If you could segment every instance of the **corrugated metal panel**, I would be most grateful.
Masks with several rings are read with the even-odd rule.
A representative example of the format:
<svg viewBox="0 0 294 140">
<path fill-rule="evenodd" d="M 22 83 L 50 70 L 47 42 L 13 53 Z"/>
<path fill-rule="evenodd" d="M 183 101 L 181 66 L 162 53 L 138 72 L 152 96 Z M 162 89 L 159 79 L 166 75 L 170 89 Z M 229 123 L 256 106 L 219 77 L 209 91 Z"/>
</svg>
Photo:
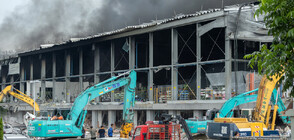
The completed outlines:
<svg viewBox="0 0 294 140">
<path fill-rule="evenodd" d="M 107 32 L 100 33 L 96 35 L 90 36 L 83 38 L 72 38 L 69 40 L 61 43 L 57 43 L 54 45 L 46 45 L 46 47 L 41 47 L 33 50 L 22 52 L 23 53 L 27 53 L 35 51 L 52 47 L 58 47 L 58 45 L 61 45 L 74 42 L 96 38 L 112 35 L 122 33 L 145 28 L 156 26 L 168 23 L 174 21 L 192 17 L 195 17 L 203 15 L 210 13 L 216 12 L 222 10 L 220 9 L 208 9 L 210 10 L 200 11 L 199 11 L 193 14 L 186 14 L 188 15 L 182 14 L 177 15 L 174 17 L 161 20 L 154 20 L 148 23 L 145 23 L 138 25 L 127 26 L 127 27 L 111 31 Z"/>
</svg>

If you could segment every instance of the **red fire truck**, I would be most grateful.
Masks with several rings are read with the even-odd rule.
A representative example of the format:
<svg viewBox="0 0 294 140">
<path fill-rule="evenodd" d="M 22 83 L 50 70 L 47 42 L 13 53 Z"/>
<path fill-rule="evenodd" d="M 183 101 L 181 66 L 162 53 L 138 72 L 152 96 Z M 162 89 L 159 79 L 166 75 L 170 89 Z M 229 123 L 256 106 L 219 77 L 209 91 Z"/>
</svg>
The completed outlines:
<svg viewBox="0 0 294 140">
<path fill-rule="evenodd" d="M 185 121 L 181 116 L 173 117 L 170 115 L 164 114 L 162 117 L 164 118 L 163 121 L 148 121 L 147 120 L 146 125 L 141 125 L 136 127 L 134 132 L 133 135 L 132 140 L 149 140 L 153 139 L 166 140 L 181 140 L 181 124 L 182 126 L 188 139 L 190 140 L 192 139 L 192 135 L 188 128 L 188 127 Z"/>
</svg>

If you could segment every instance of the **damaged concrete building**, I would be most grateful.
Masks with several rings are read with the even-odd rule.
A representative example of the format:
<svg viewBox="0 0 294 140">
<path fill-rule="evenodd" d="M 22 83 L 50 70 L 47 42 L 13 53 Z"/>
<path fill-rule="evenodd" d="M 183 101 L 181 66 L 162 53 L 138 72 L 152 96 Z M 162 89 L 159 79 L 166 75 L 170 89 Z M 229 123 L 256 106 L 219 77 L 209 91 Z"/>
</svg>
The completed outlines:
<svg viewBox="0 0 294 140">
<path fill-rule="evenodd" d="M 158 20 L 138 25 L 132 26 L 83 38 L 74 38 L 59 44 L 49 44 L 41 45 L 39 49 L 19 53 L 18 56 L 1 60 L 1 88 L 11 84 L 17 89 L 36 99 L 42 110 L 49 110 L 53 108 L 69 109 L 77 96 L 88 87 L 120 73 L 133 69 L 138 72 L 137 81 L 135 112 L 135 126 L 150 120 L 158 119 L 161 113 L 180 114 L 185 118 L 189 118 L 197 116 L 203 117 L 207 109 L 220 108 L 225 101 L 238 93 L 242 93 L 258 87 L 260 77 L 255 72 L 256 70 L 247 67 L 248 60 L 243 59 L 245 55 L 259 50 L 262 44 L 271 42 L 273 38 L 267 34 L 262 17 L 254 17 L 254 13 L 257 8 L 257 5 L 243 6 L 239 14 L 239 6 L 230 6 L 223 9 L 214 9 L 202 11 L 187 15 L 177 15 L 173 18 Z M 121 122 L 123 90 L 116 90 L 90 103 L 87 108 L 88 112 L 86 123 L 95 127 L 99 124 L 109 125 L 114 122 L 118 127 Z M 15 116 L 20 120 L 27 111 L 32 111 L 32 107 L 7 95 L 5 99 L 0 105 L 9 110 L 6 116 Z M 244 105 L 243 108 L 252 108 L 252 105 Z"/>
</svg>

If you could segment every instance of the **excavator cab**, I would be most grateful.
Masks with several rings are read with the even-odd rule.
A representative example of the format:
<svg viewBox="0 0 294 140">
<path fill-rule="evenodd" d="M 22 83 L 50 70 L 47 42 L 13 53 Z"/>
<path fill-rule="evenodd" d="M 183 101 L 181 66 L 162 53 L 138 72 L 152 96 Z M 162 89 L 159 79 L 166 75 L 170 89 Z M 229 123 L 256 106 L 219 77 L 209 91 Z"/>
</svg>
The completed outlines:
<svg viewBox="0 0 294 140">
<path fill-rule="evenodd" d="M 207 110 L 206 115 L 206 119 L 209 120 L 213 120 L 216 116 L 217 118 L 217 112 L 218 114 L 219 110 L 214 108 L 214 109 Z"/>
<path fill-rule="evenodd" d="M 51 120 L 64 120 L 67 116 L 70 111 L 69 109 L 55 109 L 53 112 Z"/>
</svg>

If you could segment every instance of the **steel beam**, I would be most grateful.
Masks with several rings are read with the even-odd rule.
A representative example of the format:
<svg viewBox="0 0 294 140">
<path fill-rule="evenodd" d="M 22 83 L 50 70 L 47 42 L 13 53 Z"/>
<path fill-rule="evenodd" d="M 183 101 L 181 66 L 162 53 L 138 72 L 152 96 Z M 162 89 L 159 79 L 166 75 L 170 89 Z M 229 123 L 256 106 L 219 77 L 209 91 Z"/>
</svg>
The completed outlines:
<svg viewBox="0 0 294 140">
<path fill-rule="evenodd" d="M 83 73 L 83 50 L 84 49 L 80 48 L 79 53 L 79 87 L 80 93 L 84 90 L 83 83 L 83 75 L 82 77 Z"/>
<path fill-rule="evenodd" d="M 52 90 L 52 94 L 53 102 L 57 101 L 58 99 L 58 95 L 56 93 L 56 78 L 55 80 L 56 76 L 56 55 L 54 51 L 52 54 L 52 85 L 53 83 L 52 87 L 53 89 Z"/>
<path fill-rule="evenodd" d="M 202 99 L 201 98 L 200 93 L 201 95 L 201 63 L 200 65 L 201 59 L 201 36 L 199 32 L 200 24 L 196 24 L 196 32 L 197 30 L 196 35 L 196 55 L 197 53 L 196 59 L 197 63 L 196 68 L 196 90 L 197 88 L 196 92 L 197 90 L 196 95 L 197 93 L 196 98 L 198 100 Z"/>
<path fill-rule="evenodd" d="M 14 98 L 16 98 L 11 95 L 10 96 L 10 103 L 13 103 L 14 102 Z M 14 82 L 14 78 L 12 74 L 10 77 L 10 83 L 13 83 Z M 13 89 L 13 84 L 11 84 L 12 86 Z"/>
<path fill-rule="evenodd" d="M 214 28 L 226 27 L 225 26 L 225 22 L 224 17 L 220 17 L 215 20 L 211 22 L 200 27 L 201 26 L 197 26 L 200 28 L 197 28 L 199 36 L 201 36 Z"/>
<path fill-rule="evenodd" d="M 154 100 L 153 97 L 153 78 L 154 76 L 153 69 L 150 68 L 153 67 L 153 54 L 154 56 L 153 47 L 154 47 L 153 44 L 153 33 L 149 33 L 149 68 L 148 81 L 148 85 L 147 89 L 148 91 L 148 95 L 149 101 L 153 101 Z"/>
<path fill-rule="evenodd" d="M 129 69 L 135 69 L 135 44 L 136 46 L 135 42 L 135 38 L 133 37 L 129 37 Z"/>
<path fill-rule="evenodd" d="M 174 66 L 178 63 L 178 33 L 176 29 L 174 28 L 172 28 L 171 31 L 171 59 L 172 69 L 171 74 L 172 90 L 172 100 L 177 100 L 178 98 L 178 68 Z"/>
<path fill-rule="evenodd" d="M 111 43 L 111 49 L 110 47 L 111 51 L 111 57 L 110 55 L 111 61 L 111 76 L 116 76 L 114 75 L 115 67 L 115 45 L 113 41 Z M 111 102 L 114 102 L 114 91 L 111 91 L 110 95 L 111 93 Z"/>
<path fill-rule="evenodd" d="M 94 83 L 97 84 L 100 80 L 99 81 L 99 76 L 97 75 L 100 71 L 100 56 L 99 52 L 100 48 L 94 44 L 92 44 L 95 49 L 95 50 L 94 54 L 95 52 L 94 59 Z"/>
<path fill-rule="evenodd" d="M 24 82 L 26 79 L 25 80 L 25 75 L 24 64 L 19 66 L 21 67 L 20 70 L 20 91 L 24 93 L 25 93 L 24 88 L 25 90 L 24 86 L 25 86 Z"/>
<path fill-rule="evenodd" d="M 31 61 L 30 62 L 30 80 L 33 80 L 33 73 L 34 75 L 33 70 L 33 59 L 34 58 L 30 57 Z"/>
<path fill-rule="evenodd" d="M 67 103 L 70 103 L 70 76 L 69 78 L 70 74 L 70 64 L 71 56 L 69 51 L 66 51 L 65 54 L 65 75 L 66 89 L 65 93 L 66 99 L 65 99 Z"/>
<path fill-rule="evenodd" d="M 92 46 L 92 47 L 94 50 L 94 55 L 95 53 L 94 58 L 94 83 L 96 84 L 100 82 L 100 78 L 98 74 L 100 71 L 100 53 L 99 55 L 100 48 L 93 43 Z M 99 97 L 94 100 L 97 102 L 101 101 L 100 100 L 100 97 Z"/>
<path fill-rule="evenodd" d="M 45 78 L 46 80 L 46 60 L 44 55 L 42 55 L 41 58 L 41 100 L 44 101 L 45 101 L 45 95 L 46 83 Z"/>
</svg>

